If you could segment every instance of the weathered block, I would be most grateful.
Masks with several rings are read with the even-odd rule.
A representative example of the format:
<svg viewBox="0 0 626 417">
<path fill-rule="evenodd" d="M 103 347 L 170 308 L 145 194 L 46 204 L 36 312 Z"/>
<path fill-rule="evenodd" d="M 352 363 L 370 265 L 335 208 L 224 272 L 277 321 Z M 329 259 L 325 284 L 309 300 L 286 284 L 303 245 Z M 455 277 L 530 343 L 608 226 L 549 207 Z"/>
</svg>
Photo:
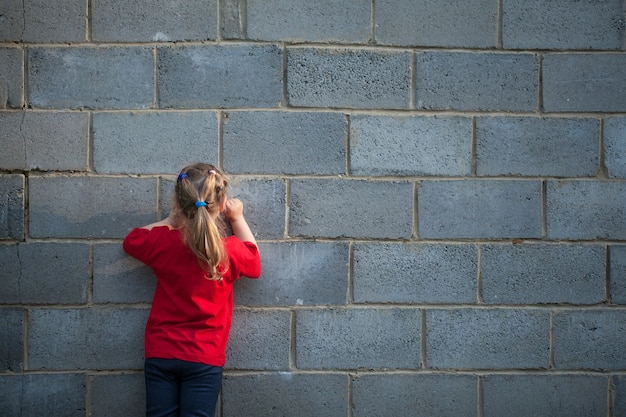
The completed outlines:
<svg viewBox="0 0 626 417">
<path fill-rule="evenodd" d="M 608 174 L 609 178 L 615 178 L 626 179 L 626 117 L 611 117 L 604 120 L 604 161 Z"/>
<path fill-rule="evenodd" d="M 24 199 L 25 177 L 22 175 L 0 175 L 0 239 L 11 239 L 22 240 L 24 237 Z"/>
<path fill-rule="evenodd" d="M 626 246 L 619 246 L 615 245 L 609 247 L 610 255 L 610 268 L 609 272 L 610 280 L 610 294 L 612 302 L 618 304 L 626 304 Z"/>
<path fill-rule="evenodd" d="M 0 48 L 0 109 L 7 108 L 18 108 L 22 106 L 23 66 L 23 52 L 17 48 Z"/>
<path fill-rule="evenodd" d="M 47 43 L 54 42 L 60 43 L 83 42 L 86 40 L 86 22 L 87 6 L 85 2 L 81 0 L 32 0 L 28 2 L 21 2 L 23 15 L 23 25 L 20 37 L 22 41 L 31 42 Z"/>
<path fill-rule="evenodd" d="M 0 322 L 0 372 L 8 371 L 19 372 L 23 370 L 25 361 L 23 349 L 24 345 L 23 336 L 23 323 L 24 313 L 21 308 L 10 308 L 0 308 L 0 315 L 2 319 Z M 4 390 L 0 388 L 0 409 L 6 410 L 1 404 L 9 398 L 2 398 Z M 3 379 L 0 373 L 0 386 L 3 386 Z"/>
<path fill-rule="evenodd" d="M 140 416 L 145 415 L 145 383 L 143 374 L 131 374 L 97 375 L 91 377 L 91 390 L 90 401 L 91 417 L 123 417 Z"/>
<path fill-rule="evenodd" d="M 469 175 L 471 171 L 471 151 L 472 123 L 470 118 L 454 117 L 399 117 L 364 115 L 355 115 L 350 118 L 350 172 L 354 175 L 422 175 L 455 176 Z"/>
</svg>

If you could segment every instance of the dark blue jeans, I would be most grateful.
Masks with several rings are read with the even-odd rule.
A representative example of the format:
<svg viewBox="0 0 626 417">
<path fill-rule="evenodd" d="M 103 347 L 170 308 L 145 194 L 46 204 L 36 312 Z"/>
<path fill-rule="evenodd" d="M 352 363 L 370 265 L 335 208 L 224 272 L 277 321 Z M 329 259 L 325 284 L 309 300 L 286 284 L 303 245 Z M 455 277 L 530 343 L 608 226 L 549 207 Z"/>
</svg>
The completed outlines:
<svg viewBox="0 0 626 417">
<path fill-rule="evenodd" d="M 146 417 L 214 417 L 216 405 L 221 387 L 222 377 L 222 368 L 203 364 L 170 359 L 147 358 L 145 362 L 146 400 Z"/>
</svg>

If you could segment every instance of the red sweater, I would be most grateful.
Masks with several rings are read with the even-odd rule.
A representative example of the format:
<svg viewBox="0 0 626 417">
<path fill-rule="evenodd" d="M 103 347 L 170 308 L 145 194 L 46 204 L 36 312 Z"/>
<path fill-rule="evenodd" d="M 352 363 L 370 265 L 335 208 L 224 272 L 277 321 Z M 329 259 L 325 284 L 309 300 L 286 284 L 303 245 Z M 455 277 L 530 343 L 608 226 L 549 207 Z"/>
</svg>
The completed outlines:
<svg viewBox="0 0 626 417">
<path fill-rule="evenodd" d="M 170 230 L 166 225 L 150 229 L 134 228 L 126 237 L 122 245 L 126 252 L 151 267 L 157 278 L 157 285 L 145 332 L 145 358 L 177 359 L 217 366 L 224 366 L 226 358 L 226 348 L 231 325 L 234 300 L 233 293 L 233 283 L 243 275 L 252 278 L 258 278 L 261 273 L 261 262 L 257 246 L 250 242 L 243 242 L 233 236 L 224 238 L 225 248 L 228 254 L 229 266 L 221 281 L 209 280 L 205 278 L 206 274 L 200 267 L 193 252 L 184 244 L 179 230 Z"/>
</svg>

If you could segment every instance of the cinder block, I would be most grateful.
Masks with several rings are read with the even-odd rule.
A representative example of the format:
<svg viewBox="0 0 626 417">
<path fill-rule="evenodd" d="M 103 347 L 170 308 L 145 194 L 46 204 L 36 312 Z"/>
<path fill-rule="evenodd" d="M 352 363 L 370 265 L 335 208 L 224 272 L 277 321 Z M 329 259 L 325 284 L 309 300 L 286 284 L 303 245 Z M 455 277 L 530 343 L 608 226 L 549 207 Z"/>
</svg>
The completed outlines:
<svg viewBox="0 0 626 417">
<path fill-rule="evenodd" d="M 99 308 L 49 309 L 37 308 L 29 311 L 28 334 L 27 338 L 29 363 L 29 370 L 63 370 L 86 369 L 97 370 L 120 369 L 139 369 L 143 367 L 143 335 L 148 313 L 147 309 L 131 308 Z"/>
<path fill-rule="evenodd" d="M 376 309 L 349 309 L 297 310 L 296 315 L 296 365 L 298 369 L 418 369 L 420 365 L 420 353 L 421 313 L 419 309 L 382 308 Z"/>
<path fill-rule="evenodd" d="M 223 131 L 223 151 L 224 167 L 227 172 L 269 174 L 345 174 L 346 168 L 347 122 L 341 113 L 279 112 L 231 112 L 224 118 Z"/>
<path fill-rule="evenodd" d="M 86 170 L 88 161 L 87 149 L 88 137 L 88 115 L 81 113 L 59 112 L 33 112 L 27 111 L 18 113 L 14 112 L 0 112 L 0 125 L 4 126 L 0 134 L 3 145 L 3 151 L 0 155 L 0 166 L 6 169 L 31 170 L 29 169 L 62 171 L 69 170 Z"/>
<path fill-rule="evenodd" d="M 22 101 L 22 89 L 23 81 L 22 70 L 23 64 L 22 51 L 17 48 L 0 48 L 0 109 L 5 108 L 17 108 L 21 107 Z"/>
<path fill-rule="evenodd" d="M 556 369 L 599 369 L 606 370 L 611 369 L 620 370 L 626 368 L 626 357 L 623 353 L 626 342 L 626 310 L 599 310 L 582 310 L 558 311 L 554 313 L 554 349 L 554 363 Z"/>
<path fill-rule="evenodd" d="M 386 238 L 408 238 L 412 235 L 413 199 L 413 185 L 407 182 L 381 181 L 318 179 L 291 180 L 291 194 L 289 216 L 289 234 L 293 236 L 325 237 Z"/>
<path fill-rule="evenodd" d="M 259 249 L 261 254 L 263 271 L 259 281 L 253 280 L 243 280 L 238 283 L 235 298 L 236 304 L 260 306 L 328 305 L 346 304 L 348 287 L 349 248 L 347 243 L 340 242 L 277 242 L 273 243 L 260 243 Z"/>
<path fill-rule="evenodd" d="M 248 0 L 246 4 L 247 39 L 258 40 L 285 41 L 294 43 L 301 42 L 318 42 L 367 44 L 371 37 L 371 2 L 367 0 L 358 0 L 347 2 L 330 2 L 322 0 Z"/>
<path fill-rule="evenodd" d="M 497 35 L 498 15 L 497 4 L 490 0 L 450 1 L 424 0 L 417 1 L 411 0 L 377 0 L 374 4 L 375 29 L 376 43 L 392 45 L 456 47 L 483 48 L 494 48 L 497 44 Z"/>
<path fill-rule="evenodd" d="M 95 113 L 93 117 L 94 167 L 98 173 L 120 173 L 143 174 L 159 173 L 174 174 L 188 164 L 198 161 L 218 161 L 218 126 L 217 117 L 214 112 L 162 112 L 134 113 Z"/>
<path fill-rule="evenodd" d="M 86 375 L 81 373 L 64 373 L 62 374 L 16 374 L 0 375 L 0 408 L 5 416 L 86 416 Z"/>
<path fill-rule="evenodd" d="M 426 311 L 426 367 L 440 369 L 533 369 L 549 367 L 550 328 L 549 311 L 514 309 L 443 309 Z"/>
<path fill-rule="evenodd" d="M 0 253 L 7 252 L 9 265 L 8 270 L 0 271 L 0 302 L 32 304 L 78 304 L 87 302 L 87 292 L 89 281 L 89 248 L 87 244 L 79 243 L 29 243 L 16 246 L 0 247 Z"/>
<path fill-rule="evenodd" d="M 419 235 L 421 239 L 472 238 L 540 238 L 542 234 L 542 220 L 541 183 L 537 181 L 501 180 L 488 181 L 482 180 L 455 180 L 453 181 L 423 181 L 418 188 L 418 209 Z"/>
<path fill-rule="evenodd" d="M 156 279 L 151 269 L 139 261 L 127 255 L 123 250 L 121 244 L 113 243 L 109 244 L 94 244 L 93 249 L 93 302 L 98 303 L 151 303 L 156 285 Z"/>
<path fill-rule="evenodd" d="M 156 217 L 157 188 L 155 179 L 148 179 L 78 176 L 49 177 L 45 176 L 31 176 L 29 180 L 30 224 L 30 236 L 42 238 L 51 237 L 69 238 L 73 237 L 92 238 L 123 238 L 132 228 L 141 226 L 154 222 Z"/>
<path fill-rule="evenodd" d="M 622 112 L 626 111 L 626 65 L 626 54 L 577 54 L 549 54 L 543 57 L 542 71 L 543 75 L 543 107 L 546 112 Z"/>
<path fill-rule="evenodd" d="M 626 117 L 611 117 L 604 120 L 604 164 L 607 169 L 609 178 L 615 178 L 626 179 Z"/>
<path fill-rule="evenodd" d="M 257 310 L 239 309 L 234 311 L 231 332 L 227 352 L 227 361 L 226 368 L 231 369 L 285 370 L 289 369 L 290 350 L 291 342 L 290 336 L 291 328 L 291 312 L 284 310 Z"/>
<path fill-rule="evenodd" d="M 462 176 L 471 174 L 471 153 L 472 123 L 470 118 L 460 117 L 398 117 L 367 115 L 353 115 L 350 120 L 350 172 L 354 175 L 413 175 Z"/>
<path fill-rule="evenodd" d="M 96 375 L 91 377 L 91 393 L 90 400 L 91 417 L 122 417 L 141 416 L 145 414 L 145 383 L 143 374 L 130 374 Z"/>
<path fill-rule="evenodd" d="M 594 304 L 606 301 L 606 249 L 601 245 L 553 245 L 539 244 L 537 245 L 486 245 L 481 250 L 482 297 L 484 302 L 490 304 Z"/>
<path fill-rule="evenodd" d="M 225 374 L 222 389 L 222 417 L 254 416 L 261 417 L 279 417 L 283 416 L 316 417 L 341 416 L 348 415 L 349 402 L 348 379 L 347 375 L 333 374 L 297 374 L 289 372 L 278 372 L 280 373 L 244 375 L 231 375 Z"/>
<path fill-rule="evenodd" d="M 626 246 L 620 246 L 615 245 L 609 246 L 610 256 L 610 269 L 609 273 L 610 279 L 610 293 L 612 302 L 618 304 L 626 304 Z"/>
<path fill-rule="evenodd" d="M 591 177 L 596 175 L 599 167 L 599 157 L 598 150 L 600 134 L 599 121 L 595 119 L 573 118 L 503 117 L 478 117 L 476 121 L 476 173 L 480 176 L 514 175 L 564 177 Z"/>
<path fill-rule="evenodd" d="M 9 239 L 22 240 L 24 236 L 24 196 L 25 180 L 23 175 L 0 175 L 0 239 Z"/>
<path fill-rule="evenodd" d="M 92 12 L 93 16 L 92 29 L 94 41 L 115 42 L 168 42 L 198 40 L 212 40 L 217 38 L 217 0 L 189 0 L 182 2 L 167 2 L 157 5 L 148 0 L 142 0 L 130 2 L 115 0 L 101 0 L 93 4 Z"/>
<path fill-rule="evenodd" d="M 0 321 L 0 372 L 8 371 L 19 372 L 24 368 L 23 341 L 23 320 L 24 314 L 22 308 L 0 308 L 0 314 L 2 318 Z M 1 406 L 4 390 L 0 388 L 0 409 L 5 410 L 7 409 Z M 0 387 L 3 380 L 0 373 Z"/>
<path fill-rule="evenodd" d="M 548 181 L 546 186 L 547 238 L 552 239 L 562 239 L 577 240 L 600 239 L 621 240 L 626 239 L 626 228 L 623 227 L 626 222 L 626 211 L 624 211 L 624 201 L 626 201 L 626 183 L 618 182 L 594 181 L 564 181 Z"/>
<path fill-rule="evenodd" d="M 87 6 L 85 2 L 81 0 L 32 0 L 26 3 L 22 2 L 24 24 L 21 35 L 21 40 L 28 42 L 50 43 L 51 42 L 62 43 L 83 42 L 86 40 L 86 24 Z"/>
<path fill-rule="evenodd" d="M 220 20 L 221 24 L 219 30 L 223 39 L 241 39 L 245 38 L 245 22 L 245 11 L 248 1 L 246 0 L 219 0 L 219 6 Z"/>
<path fill-rule="evenodd" d="M 2 13 L 3 19 L 0 28 L 0 41 L 5 42 L 17 42 L 21 40 L 22 33 L 24 29 L 24 3 L 20 0 L 4 0 L 2 4 Z M 0 75 L 0 81 L 3 77 Z M 0 58 L 0 66 L 2 62 Z M 4 72 L 0 70 L 0 74 Z"/>
<path fill-rule="evenodd" d="M 289 104 L 296 107 L 318 107 L 372 109 L 408 109 L 410 100 L 411 67 L 410 62 L 411 56 L 409 52 L 367 49 L 288 48 L 287 53 L 287 91 Z"/>
<path fill-rule="evenodd" d="M 538 102 L 538 61 L 536 55 L 525 53 L 488 53 L 428 51 L 417 53 L 415 59 L 416 65 L 415 100 L 417 109 L 432 110 L 520 111 L 525 112 L 537 111 Z"/>
<path fill-rule="evenodd" d="M 504 0 L 502 6 L 502 41 L 504 49 L 619 49 L 623 48 L 624 12 L 622 0 L 610 0 L 599 2 L 592 0 L 575 1 L 561 0 L 554 1 L 534 0 L 521 2 L 514 0 Z"/>
<path fill-rule="evenodd" d="M 488 417 L 506 416 L 511 417 L 542 416 L 573 416 L 602 417 L 607 416 L 607 400 L 608 380 L 607 376 L 591 375 L 550 375 L 546 374 L 532 375 L 488 375 L 484 377 L 483 388 L 483 416 Z"/>
<path fill-rule="evenodd" d="M 619 416 L 626 415 L 626 376 L 622 375 L 616 375 L 611 378 L 613 387 L 612 397 L 610 399 L 614 417 L 615 416 Z"/>
<path fill-rule="evenodd" d="M 158 72 L 159 106 L 163 108 L 175 107 L 186 108 L 278 107 L 282 99 L 282 51 L 277 45 L 206 45 L 159 47 L 157 51 L 158 58 Z"/>
<path fill-rule="evenodd" d="M 151 47 L 71 47 L 43 48 L 35 47 L 28 50 L 28 77 L 30 90 L 27 99 L 28 105 L 37 108 L 54 108 L 73 109 L 84 108 L 107 109 L 144 109 L 152 106 L 154 95 L 154 60 Z"/>
<path fill-rule="evenodd" d="M 390 243 L 356 243 L 354 247 L 353 260 L 353 282 L 354 302 L 362 303 L 477 303 L 478 252 L 475 245 L 404 244 Z"/>
<path fill-rule="evenodd" d="M 353 417 L 382 416 L 402 416 L 411 415 L 449 417 L 475 417 L 477 408 L 477 377 L 468 375 L 432 374 L 416 374 L 366 375 L 355 377 L 352 386 Z"/>
</svg>

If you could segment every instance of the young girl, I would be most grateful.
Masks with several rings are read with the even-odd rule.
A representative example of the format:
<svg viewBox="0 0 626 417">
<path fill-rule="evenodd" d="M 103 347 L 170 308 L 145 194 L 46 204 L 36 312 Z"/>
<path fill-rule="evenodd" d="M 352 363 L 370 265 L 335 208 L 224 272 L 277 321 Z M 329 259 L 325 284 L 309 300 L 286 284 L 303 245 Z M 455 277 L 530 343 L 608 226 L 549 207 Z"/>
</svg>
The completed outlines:
<svg viewBox="0 0 626 417">
<path fill-rule="evenodd" d="M 147 417 L 213 416 L 220 389 L 227 342 L 231 324 L 233 305 L 233 283 L 241 276 L 259 278 L 261 271 L 261 262 L 256 242 L 243 215 L 243 204 L 237 199 L 226 198 L 227 180 L 215 166 L 199 163 L 184 168 L 179 174 L 175 188 L 175 204 L 167 219 L 131 231 L 124 240 L 123 247 L 126 252 L 151 267 L 157 278 L 157 285 L 145 332 L 145 368 Z M 234 236 L 222 237 L 217 221 L 221 212 L 230 223 Z"/>
</svg>

